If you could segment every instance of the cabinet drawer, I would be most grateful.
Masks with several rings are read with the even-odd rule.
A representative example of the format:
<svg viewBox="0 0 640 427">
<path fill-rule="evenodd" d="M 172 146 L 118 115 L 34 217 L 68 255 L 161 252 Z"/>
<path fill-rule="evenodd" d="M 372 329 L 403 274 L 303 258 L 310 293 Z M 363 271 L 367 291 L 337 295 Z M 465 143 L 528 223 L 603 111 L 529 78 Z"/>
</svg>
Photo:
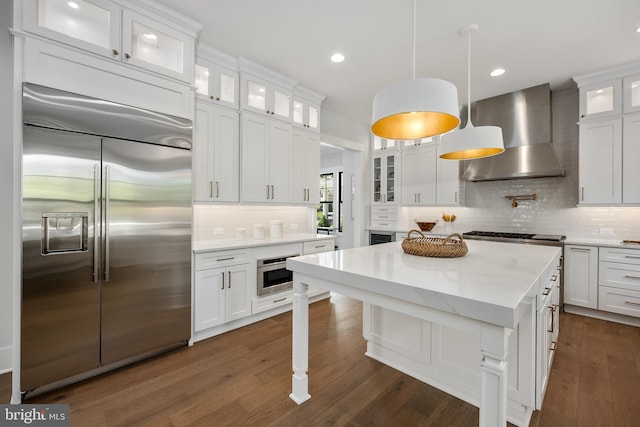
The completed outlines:
<svg viewBox="0 0 640 427">
<path fill-rule="evenodd" d="M 325 252 L 334 250 L 334 239 L 328 239 L 326 240 L 312 241 L 304 242 L 303 247 L 303 254 L 310 254 L 314 253 Z"/>
<path fill-rule="evenodd" d="M 375 214 L 397 214 L 397 210 L 398 208 L 394 206 L 391 207 L 374 205 L 375 206 L 371 206 L 371 212 L 372 216 Z"/>
<path fill-rule="evenodd" d="M 636 317 L 640 317 L 640 291 L 624 289 L 613 288 L 605 286 L 599 286 L 599 302 L 598 307 L 600 310 L 612 312 Z"/>
<path fill-rule="evenodd" d="M 397 215 L 395 214 L 383 213 L 372 213 L 371 218 L 372 221 L 378 221 L 397 222 Z"/>
<path fill-rule="evenodd" d="M 245 263 L 247 263 L 248 258 L 247 253 L 243 252 L 207 252 L 203 253 L 199 253 L 195 255 L 195 271 L 199 270 L 222 267 L 227 266 Z"/>
<path fill-rule="evenodd" d="M 603 262 L 601 261 L 599 265 L 599 285 L 640 291 L 640 265 L 625 264 L 610 262 Z"/>
<path fill-rule="evenodd" d="M 605 247 L 599 247 L 599 261 L 605 261 L 640 265 L 640 249 L 613 248 Z"/>
<path fill-rule="evenodd" d="M 374 230 L 392 230 L 396 228 L 396 221 L 372 220 L 371 223 L 371 229 Z"/>
<path fill-rule="evenodd" d="M 285 292 L 277 293 L 267 297 L 257 298 L 252 301 L 252 314 L 256 314 L 262 312 L 279 307 L 292 304 L 293 298 L 293 292 L 291 291 Z"/>
</svg>

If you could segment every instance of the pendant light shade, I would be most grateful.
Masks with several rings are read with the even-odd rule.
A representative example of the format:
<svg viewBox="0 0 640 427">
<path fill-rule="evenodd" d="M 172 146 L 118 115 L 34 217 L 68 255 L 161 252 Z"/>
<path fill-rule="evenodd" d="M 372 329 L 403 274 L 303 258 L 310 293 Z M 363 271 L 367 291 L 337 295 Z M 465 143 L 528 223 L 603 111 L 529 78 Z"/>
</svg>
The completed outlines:
<svg viewBox="0 0 640 427">
<path fill-rule="evenodd" d="M 416 0 L 413 0 L 413 79 L 401 81 L 386 87 L 376 94 L 373 102 L 372 123 L 371 130 L 373 134 L 383 138 L 392 139 L 407 140 L 424 138 L 448 132 L 459 125 L 458 97 L 456 87 L 448 81 L 431 78 L 415 79 L 416 33 Z"/>
<path fill-rule="evenodd" d="M 470 100 L 471 86 L 470 82 L 471 70 L 471 51 L 470 38 L 471 32 L 475 31 L 479 28 L 477 24 L 472 24 L 460 30 L 460 35 L 468 35 L 468 101 L 467 105 L 468 111 L 468 116 L 467 123 L 464 129 L 454 131 L 442 136 L 441 140 L 441 144 L 443 152 L 439 157 L 443 159 L 454 160 L 467 160 L 493 156 L 505 152 L 502 131 L 501 127 L 491 126 L 484 126 L 474 127 L 471 121 L 471 110 Z"/>
<path fill-rule="evenodd" d="M 407 140 L 423 138 L 448 132 L 458 126 L 460 122 L 458 115 L 457 88 L 448 81 L 431 78 L 423 78 L 397 82 L 381 90 L 374 98 L 373 105 L 372 125 L 371 129 L 374 134 L 383 138 L 392 139 Z"/>
</svg>

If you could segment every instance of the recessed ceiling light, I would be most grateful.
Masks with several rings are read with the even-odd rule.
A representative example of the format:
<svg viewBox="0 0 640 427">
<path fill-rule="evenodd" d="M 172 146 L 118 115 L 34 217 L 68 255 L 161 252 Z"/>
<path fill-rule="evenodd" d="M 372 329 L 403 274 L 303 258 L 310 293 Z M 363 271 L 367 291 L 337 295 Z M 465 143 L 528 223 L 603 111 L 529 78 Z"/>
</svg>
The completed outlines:
<svg viewBox="0 0 640 427">
<path fill-rule="evenodd" d="M 67 5 L 72 8 L 74 9 L 78 9 L 79 7 L 78 3 L 77 3 L 73 1 L 69 1 L 68 3 L 67 1 Z"/>
<path fill-rule="evenodd" d="M 343 54 L 339 53 L 335 53 L 330 58 L 332 62 L 336 63 L 340 63 L 344 61 L 345 60 L 345 56 Z"/>
<path fill-rule="evenodd" d="M 505 73 L 505 69 L 499 68 L 497 68 L 490 72 L 490 76 L 495 77 L 503 75 Z"/>
<path fill-rule="evenodd" d="M 640 28 L 639 26 L 636 30 L 636 32 L 640 33 Z"/>
</svg>

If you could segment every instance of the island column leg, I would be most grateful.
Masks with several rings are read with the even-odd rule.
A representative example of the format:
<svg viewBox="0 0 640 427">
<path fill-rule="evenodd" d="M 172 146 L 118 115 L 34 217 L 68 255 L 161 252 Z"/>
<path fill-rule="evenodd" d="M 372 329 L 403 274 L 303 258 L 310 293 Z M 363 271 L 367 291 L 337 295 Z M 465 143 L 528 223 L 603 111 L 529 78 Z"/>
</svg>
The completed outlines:
<svg viewBox="0 0 640 427">
<path fill-rule="evenodd" d="M 308 292 L 308 285 L 301 282 L 294 271 L 293 278 L 293 287 L 294 291 L 293 296 L 292 355 L 292 368 L 293 372 L 292 383 L 292 393 L 288 396 L 299 405 L 311 397 L 308 392 L 308 377 L 307 373 L 308 367 L 309 315 Z"/>
<path fill-rule="evenodd" d="M 507 364 L 508 340 L 511 330 L 495 325 L 485 324 L 481 336 L 481 391 L 480 414 L 479 427 L 507 426 Z"/>
</svg>

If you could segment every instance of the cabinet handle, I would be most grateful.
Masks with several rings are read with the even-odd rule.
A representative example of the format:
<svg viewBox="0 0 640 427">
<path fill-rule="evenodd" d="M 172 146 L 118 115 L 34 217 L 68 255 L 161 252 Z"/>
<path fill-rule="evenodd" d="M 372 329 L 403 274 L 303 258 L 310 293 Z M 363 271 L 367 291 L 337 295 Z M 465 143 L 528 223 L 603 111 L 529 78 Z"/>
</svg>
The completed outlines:
<svg viewBox="0 0 640 427">
<path fill-rule="evenodd" d="M 210 198 L 213 198 L 213 183 L 214 182 L 210 181 Z"/>
<path fill-rule="evenodd" d="M 127 53 L 124 54 L 125 59 L 127 59 L 127 60 L 131 58 L 131 55 Z"/>
<path fill-rule="evenodd" d="M 273 304 L 274 303 L 280 302 L 286 300 L 286 296 L 285 298 L 281 298 L 276 300 L 273 300 Z"/>
<path fill-rule="evenodd" d="M 631 301 L 625 301 L 625 304 L 629 304 L 633 305 L 640 306 L 640 303 Z"/>
<path fill-rule="evenodd" d="M 550 280 L 553 282 L 556 282 L 558 278 L 558 276 L 557 275 L 553 275 Z"/>
<path fill-rule="evenodd" d="M 228 289 L 231 289 L 231 272 L 228 272 Z"/>
<path fill-rule="evenodd" d="M 266 198 L 268 201 L 270 193 L 269 190 L 269 185 L 266 185 Z"/>
<path fill-rule="evenodd" d="M 115 49 L 114 50 L 113 48 L 112 53 L 114 56 L 118 56 L 119 55 L 119 51 Z"/>
<path fill-rule="evenodd" d="M 455 203 L 458 203 L 458 194 L 457 190 L 454 194 L 454 199 Z"/>
<path fill-rule="evenodd" d="M 636 276 L 625 275 L 624 277 L 626 278 L 633 279 L 639 279 L 640 281 L 640 277 Z"/>
<path fill-rule="evenodd" d="M 318 248 L 322 248 L 326 246 L 324 245 L 315 245 L 316 250 Z"/>
<path fill-rule="evenodd" d="M 273 200 L 275 197 L 274 185 L 271 185 L 271 199 Z"/>
<path fill-rule="evenodd" d="M 222 272 L 222 285 L 221 289 L 224 290 L 225 274 L 226 273 Z"/>
<path fill-rule="evenodd" d="M 584 187 L 581 187 L 581 201 L 584 201 Z"/>
<path fill-rule="evenodd" d="M 216 198 L 219 198 L 219 182 L 216 182 Z"/>
<path fill-rule="evenodd" d="M 545 287 L 545 291 L 543 293 L 544 296 L 549 295 L 549 294 L 551 290 L 551 288 L 549 287 Z"/>
<path fill-rule="evenodd" d="M 556 307 L 552 306 L 547 307 L 551 310 L 551 329 L 547 331 L 553 334 L 554 330 L 555 310 L 555 308 Z"/>
<path fill-rule="evenodd" d="M 557 345 L 556 341 L 552 341 L 550 349 L 551 351 L 555 351 L 557 347 Z"/>
<path fill-rule="evenodd" d="M 625 258 L 634 259 L 640 259 L 640 256 L 635 256 L 625 255 Z"/>
<path fill-rule="evenodd" d="M 233 257 L 219 258 L 216 260 L 217 262 L 233 260 L 235 257 L 231 256 Z"/>
</svg>

